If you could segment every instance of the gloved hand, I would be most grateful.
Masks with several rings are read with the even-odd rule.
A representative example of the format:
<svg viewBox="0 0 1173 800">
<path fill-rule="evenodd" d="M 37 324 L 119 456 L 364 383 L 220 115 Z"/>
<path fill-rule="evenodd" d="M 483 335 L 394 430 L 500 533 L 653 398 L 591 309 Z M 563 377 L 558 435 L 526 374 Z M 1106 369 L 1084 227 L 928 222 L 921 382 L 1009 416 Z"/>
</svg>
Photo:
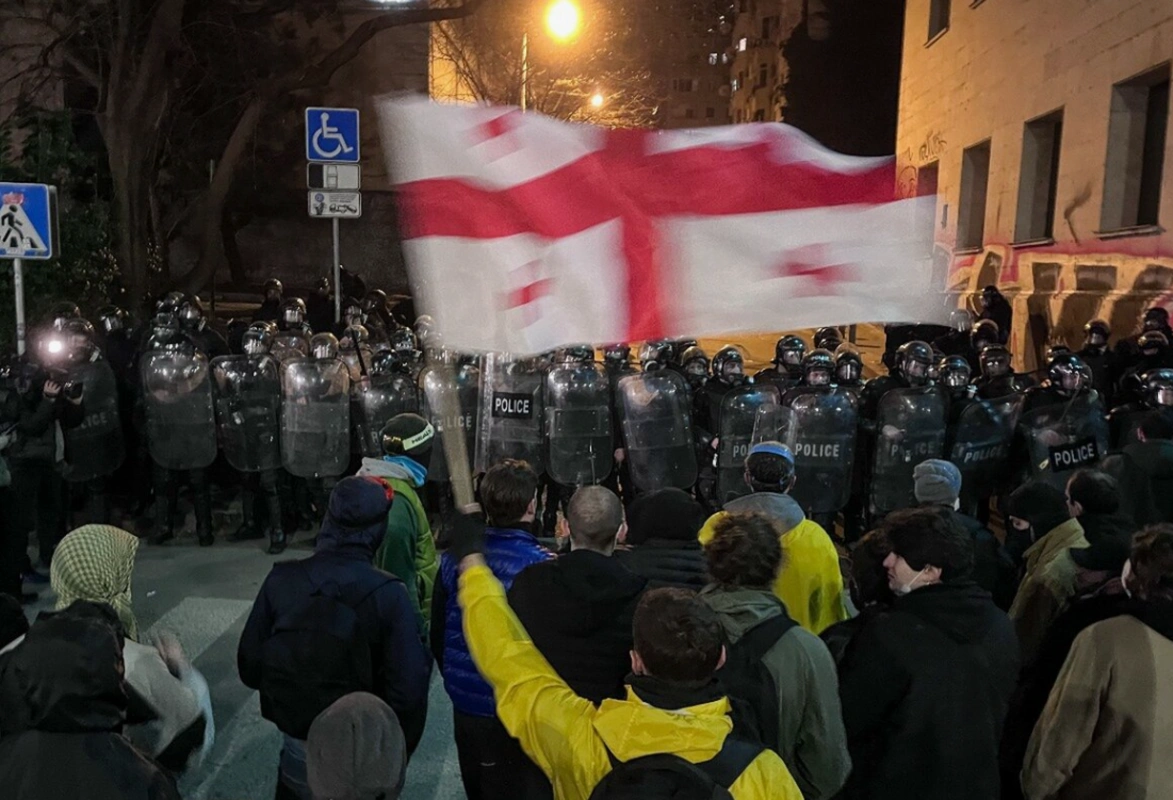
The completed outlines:
<svg viewBox="0 0 1173 800">
<path fill-rule="evenodd" d="M 447 553 L 453 557 L 458 565 L 466 556 L 484 553 L 484 537 L 485 525 L 479 509 L 475 512 L 467 512 L 459 514 L 456 518 L 450 535 Z"/>
</svg>

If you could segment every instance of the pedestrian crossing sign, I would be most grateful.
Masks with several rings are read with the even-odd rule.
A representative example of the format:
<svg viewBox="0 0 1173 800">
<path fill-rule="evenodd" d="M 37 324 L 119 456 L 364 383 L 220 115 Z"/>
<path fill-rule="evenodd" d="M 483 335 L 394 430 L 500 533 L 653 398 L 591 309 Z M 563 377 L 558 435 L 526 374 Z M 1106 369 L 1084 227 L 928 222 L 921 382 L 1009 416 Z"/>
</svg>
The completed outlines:
<svg viewBox="0 0 1173 800">
<path fill-rule="evenodd" d="M 54 257 L 56 217 L 56 188 L 39 184 L 0 183 L 0 259 L 22 259 L 45 260 Z"/>
</svg>

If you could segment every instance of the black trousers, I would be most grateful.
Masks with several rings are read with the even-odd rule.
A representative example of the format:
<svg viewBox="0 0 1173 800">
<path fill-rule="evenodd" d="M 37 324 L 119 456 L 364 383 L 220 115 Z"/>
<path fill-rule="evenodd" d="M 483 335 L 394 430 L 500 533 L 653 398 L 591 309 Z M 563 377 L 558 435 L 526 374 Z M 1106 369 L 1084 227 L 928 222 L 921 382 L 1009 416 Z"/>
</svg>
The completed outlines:
<svg viewBox="0 0 1173 800">
<path fill-rule="evenodd" d="M 454 734 L 462 780 L 468 800 L 541 800 L 552 797 L 552 790 L 546 777 L 525 755 L 518 742 L 509 735 L 497 717 L 481 717 L 466 715 L 454 710 Z"/>
<path fill-rule="evenodd" d="M 197 534 L 209 536 L 212 532 L 211 496 L 207 476 L 207 470 L 203 469 L 184 471 L 167 469 L 154 463 L 154 478 L 156 497 L 156 523 L 162 531 L 173 531 L 174 519 L 178 505 L 179 489 L 185 475 L 188 477 L 195 511 Z"/>
<path fill-rule="evenodd" d="M 280 495 L 278 489 L 278 470 L 274 469 L 242 474 L 242 507 L 243 523 L 247 528 L 263 531 L 276 531 L 282 528 L 282 508 Z"/>
<path fill-rule="evenodd" d="M 23 535 L 27 536 L 29 529 L 35 529 L 37 533 L 39 556 L 42 566 L 47 568 L 50 564 L 53 551 L 65 534 L 64 523 L 64 482 L 55 465 L 47 462 L 29 461 L 11 465 L 12 482 L 11 493 L 16 500 L 18 524 Z"/>
<path fill-rule="evenodd" d="M 11 487 L 0 488 L 0 593 L 8 594 L 19 602 L 22 596 L 22 573 L 27 557 L 28 533 L 18 517 L 16 505 Z"/>
</svg>

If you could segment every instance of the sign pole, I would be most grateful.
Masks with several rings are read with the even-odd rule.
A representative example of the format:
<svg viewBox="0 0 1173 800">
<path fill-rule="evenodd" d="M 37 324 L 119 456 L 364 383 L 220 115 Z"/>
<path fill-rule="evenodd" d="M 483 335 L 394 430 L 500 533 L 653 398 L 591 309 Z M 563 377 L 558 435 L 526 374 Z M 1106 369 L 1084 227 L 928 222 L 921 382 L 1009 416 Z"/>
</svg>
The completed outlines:
<svg viewBox="0 0 1173 800">
<path fill-rule="evenodd" d="M 19 258 L 14 258 L 13 264 L 17 347 L 17 355 L 24 355 L 26 348 L 26 328 L 25 303 L 23 281 L 23 260 Z"/>
<path fill-rule="evenodd" d="M 335 320 L 336 324 L 340 324 L 341 320 L 342 306 L 342 297 L 340 253 L 340 220 L 336 217 L 332 219 L 333 239 L 333 248 L 335 303 Z"/>
</svg>

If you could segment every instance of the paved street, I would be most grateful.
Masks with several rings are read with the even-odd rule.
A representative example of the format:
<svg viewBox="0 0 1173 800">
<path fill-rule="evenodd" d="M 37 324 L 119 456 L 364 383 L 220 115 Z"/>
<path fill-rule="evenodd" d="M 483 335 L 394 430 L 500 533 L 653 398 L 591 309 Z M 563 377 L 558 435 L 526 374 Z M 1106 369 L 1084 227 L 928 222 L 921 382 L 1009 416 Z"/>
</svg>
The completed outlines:
<svg viewBox="0 0 1173 800">
<path fill-rule="evenodd" d="M 272 725 L 260 717 L 258 694 L 240 684 L 235 661 L 237 644 L 254 597 L 275 558 L 265 554 L 258 543 L 234 545 L 218 542 L 213 548 L 196 548 L 194 540 L 180 540 L 179 545 L 154 547 L 145 544 L 140 548 L 134 582 L 134 608 L 147 638 L 158 629 L 175 632 L 195 666 L 202 672 L 210 685 L 216 724 L 216 745 L 209 759 L 180 783 L 184 800 L 268 800 L 273 794 L 280 736 Z M 426 734 L 409 767 L 404 800 L 437 800 L 463 797 L 453 742 L 450 704 L 437 675 L 433 677 Z M 51 595 L 46 591 L 31 612 L 52 607 Z M 309 548 L 296 546 L 279 558 L 305 557 Z"/>
</svg>

